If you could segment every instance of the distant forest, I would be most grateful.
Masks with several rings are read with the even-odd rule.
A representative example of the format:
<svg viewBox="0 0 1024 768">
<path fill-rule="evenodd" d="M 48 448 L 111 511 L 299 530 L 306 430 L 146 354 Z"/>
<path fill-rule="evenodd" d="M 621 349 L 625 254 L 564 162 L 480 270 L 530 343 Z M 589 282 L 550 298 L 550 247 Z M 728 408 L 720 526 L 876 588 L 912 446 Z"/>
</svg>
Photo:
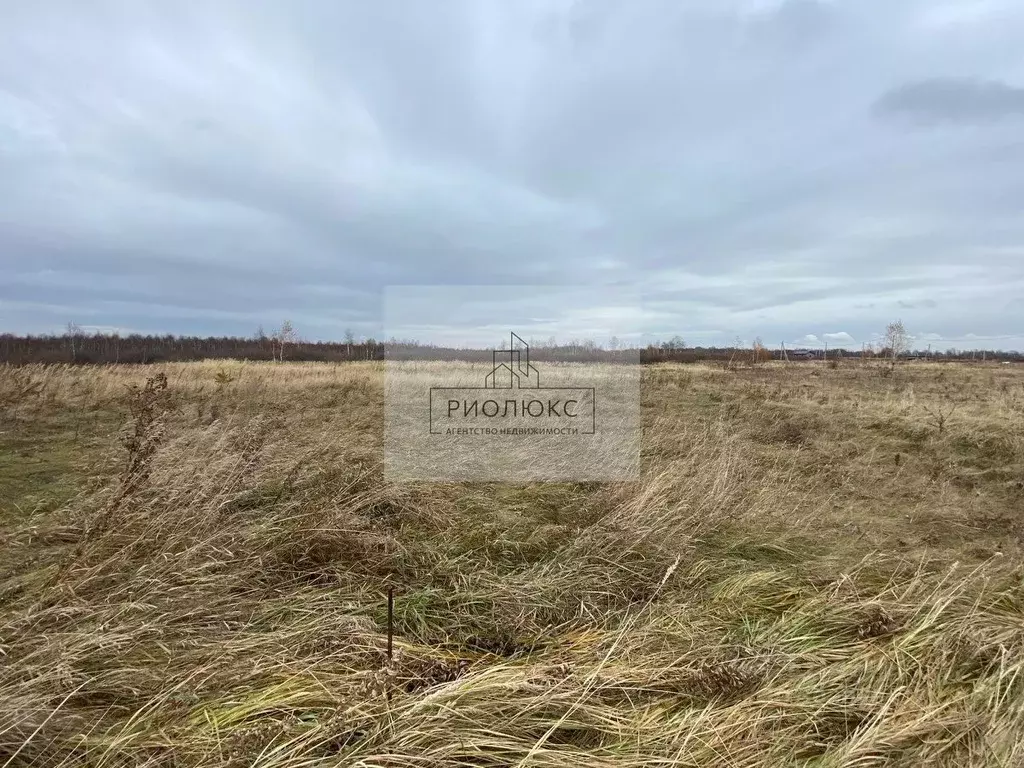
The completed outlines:
<svg viewBox="0 0 1024 768">
<path fill-rule="evenodd" d="M 142 364 L 219 359 L 274 360 L 332 362 L 393 359 L 440 359 L 482 361 L 491 360 L 491 350 L 451 349 L 405 341 L 392 340 L 386 343 L 372 339 L 323 342 L 302 341 L 288 327 L 283 338 L 279 332 L 269 336 L 260 333 L 251 337 L 215 337 L 89 334 L 74 330 L 62 335 L 21 336 L 9 334 L 0 334 L 0 363 Z M 723 361 L 741 365 L 774 359 L 821 360 L 826 358 L 826 351 L 768 349 L 762 346 L 746 347 L 690 347 L 677 338 L 671 341 L 639 348 L 606 349 L 590 341 L 560 344 L 549 342 L 530 347 L 531 360 L 588 362 L 607 361 L 651 363 L 670 362 Z M 908 359 L 1015 361 L 1024 362 L 1024 353 L 997 350 L 969 351 L 948 350 L 944 352 L 907 352 L 900 356 Z M 868 351 L 840 349 L 827 350 L 828 360 L 887 357 L 887 350 Z"/>
</svg>

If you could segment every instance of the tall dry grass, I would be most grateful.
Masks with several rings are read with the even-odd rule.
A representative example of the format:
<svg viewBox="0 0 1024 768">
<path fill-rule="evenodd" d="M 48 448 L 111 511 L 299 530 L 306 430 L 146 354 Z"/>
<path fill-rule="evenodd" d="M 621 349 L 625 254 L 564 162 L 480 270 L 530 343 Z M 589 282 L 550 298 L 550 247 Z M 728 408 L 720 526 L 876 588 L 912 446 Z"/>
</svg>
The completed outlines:
<svg viewBox="0 0 1024 768">
<path fill-rule="evenodd" d="M 693 766 L 1015 766 L 1024 763 L 1024 588 L 1019 547 L 1020 424 L 1009 417 L 1021 403 L 1023 377 L 1001 371 L 915 368 L 885 379 L 868 369 L 766 368 L 750 371 L 670 367 L 645 374 L 643 477 L 629 484 L 386 484 L 381 476 L 382 372 L 378 366 L 207 364 L 165 365 L 166 390 L 147 368 L 25 368 L 0 371 L 0 392 L 21 392 L 5 401 L 3 449 L 16 469 L 31 435 L 73 450 L 47 453 L 76 483 L 61 500 L 5 511 L 0 594 L 0 765 Z M 946 391 L 950 378 L 964 404 L 940 435 L 916 408 L 917 401 Z M 387 659 L 385 591 L 396 587 L 395 657 Z"/>
</svg>

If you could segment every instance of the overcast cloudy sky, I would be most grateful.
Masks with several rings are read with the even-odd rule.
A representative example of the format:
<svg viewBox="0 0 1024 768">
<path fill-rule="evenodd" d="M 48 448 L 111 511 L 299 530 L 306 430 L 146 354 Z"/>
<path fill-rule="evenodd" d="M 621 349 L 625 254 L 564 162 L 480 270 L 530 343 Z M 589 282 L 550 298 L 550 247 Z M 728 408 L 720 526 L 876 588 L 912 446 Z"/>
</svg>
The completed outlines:
<svg viewBox="0 0 1024 768">
<path fill-rule="evenodd" d="M 689 0 L 323 1 L 95 2 L 3 2 L 0 42 L 0 331 L 51 332 L 67 324 L 144 332 L 249 334 L 287 318 L 309 339 L 382 334 L 382 293 L 390 285 L 518 286 L 480 290 L 481 310 L 451 320 L 558 336 L 683 337 L 691 344 L 727 343 L 736 338 L 861 344 L 900 316 L 922 345 L 1024 348 L 1024 5 L 1018 0 Z M 544 308 L 528 301 L 526 284 L 548 286 Z M 425 318 L 421 326 L 444 327 L 444 316 Z"/>
</svg>

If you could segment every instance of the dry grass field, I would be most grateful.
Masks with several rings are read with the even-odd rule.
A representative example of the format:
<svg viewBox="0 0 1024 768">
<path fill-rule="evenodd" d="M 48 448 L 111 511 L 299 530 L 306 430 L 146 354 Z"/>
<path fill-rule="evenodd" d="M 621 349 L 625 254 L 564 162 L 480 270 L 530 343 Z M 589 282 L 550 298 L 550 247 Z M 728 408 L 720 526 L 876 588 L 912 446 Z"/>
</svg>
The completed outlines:
<svg viewBox="0 0 1024 768">
<path fill-rule="evenodd" d="M 1024 766 L 1024 370 L 1016 366 L 907 364 L 890 377 L 872 365 L 665 366 L 644 370 L 642 480 L 623 484 L 386 484 L 382 472 L 382 365 L 195 363 L 160 367 L 0 367 L 0 766 L 355 766 L 389 768 L 564 766 Z M 396 588 L 394 658 L 387 660 L 387 586 Z"/>
</svg>

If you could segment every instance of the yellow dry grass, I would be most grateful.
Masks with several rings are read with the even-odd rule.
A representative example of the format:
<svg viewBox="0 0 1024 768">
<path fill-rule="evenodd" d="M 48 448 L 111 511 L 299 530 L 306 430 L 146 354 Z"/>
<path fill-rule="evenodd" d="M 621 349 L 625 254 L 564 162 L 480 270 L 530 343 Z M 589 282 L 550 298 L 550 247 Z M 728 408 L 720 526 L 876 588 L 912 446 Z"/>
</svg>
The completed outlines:
<svg viewBox="0 0 1024 768">
<path fill-rule="evenodd" d="M 1024 526 L 1024 370 L 1010 366 L 907 365 L 890 377 L 871 365 L 770 365 L 732 370 L 711 366 L 659 366 L 644 371 L 642 479 L 627 484 L 388 484 L 382 479 L 383 367 L 379 365 L 215 363 L 146 366 L 0 368 L 0 537 L 0 766 L 594 766 L 1016 766 L 1024 764 Z M 386 659 L 386 589 L 396 587 L 395 657 Z M 144 386 L 159 370 L 167 376 L 167 388 Z"/>
</svg>

